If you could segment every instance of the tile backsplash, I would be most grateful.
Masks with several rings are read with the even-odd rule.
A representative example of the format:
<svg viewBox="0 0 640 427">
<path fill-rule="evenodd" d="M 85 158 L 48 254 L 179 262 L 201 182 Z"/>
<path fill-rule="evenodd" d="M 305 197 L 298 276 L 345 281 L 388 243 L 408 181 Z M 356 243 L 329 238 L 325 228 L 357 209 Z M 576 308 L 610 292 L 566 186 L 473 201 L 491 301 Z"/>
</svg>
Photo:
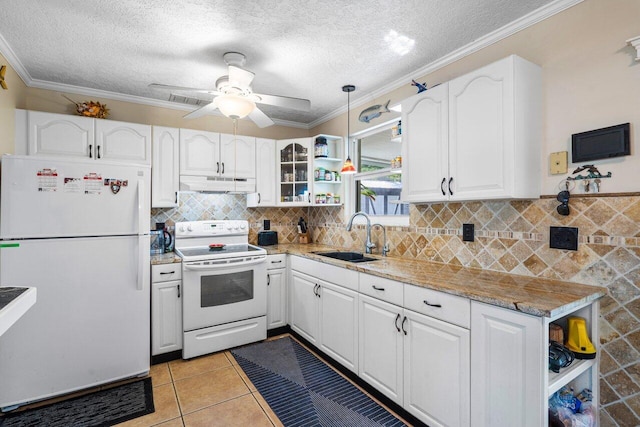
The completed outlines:
<svg viewBox="0 0 640 427">
<path fill-rule="evenodd" d="M 525 201 L 487 201 L 436 203 L 410 206 L 410 221 L 407 227 L 387 226 L 387 238 L 391 249 L 390 256 L 447 263 L 529 276 L 546 277 L 607 287 L 610 294 L 601 300 L 600 336 L 602 426 L 614 425 L 612 418 L 621 425 L 640 425 L 640 196 L 603 196 L 571 197 L 569 216 L 560 216 L 556 211 L 557 201 L 553 198 Z M 346 232 L 342 207 L 247 208 L 245 195 L 216 195 L 181 193 L 179 207 L 174 209 L 153 209 L 151 223 L 209 219 L 247 219 L 250 224 L 250 241 L 255 243 L 257 232 L 261 230 L 263 219 L 269 219 L 273 230 L 277 231 L 280 243 L 297 242 L 296 224 L 301 215 L 308 221 L 314 242 L 358 250 L 364 248 L 364 226 L 354 226 L 351 232 Z M 549 249 L 549 226 L 579 227 L 579 243 L 577 251 Z M 462 242 L 462 223 L 474 223 L 476 233 L 474 242 Z M 382 245 L 382 232 L 374 229 L 371 236 L 379 249 Z"/>
</svg>

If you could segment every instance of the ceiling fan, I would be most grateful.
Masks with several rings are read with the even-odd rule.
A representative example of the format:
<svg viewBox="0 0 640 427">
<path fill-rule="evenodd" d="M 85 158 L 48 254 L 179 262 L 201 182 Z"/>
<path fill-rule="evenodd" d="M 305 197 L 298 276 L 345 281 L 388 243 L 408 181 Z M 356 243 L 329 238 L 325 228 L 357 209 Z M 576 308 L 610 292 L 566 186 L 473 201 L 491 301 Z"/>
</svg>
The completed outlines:
<svg viewBox="0 0 640 427">
<path fill-rule="evenodd" d="M 242 118 L 248 116 L 258 127 L 263 128 L 275 124 L 266 114 L 256 107 L 256 103 L 303 111 L 308 111 L 310 107 L 310 101 L 306 99 L 254 93 L 251 86 L 255 74 L 242 68 L 246 61 L 245 55 L 237 52 L 228 52 L 223 55 L 223 59 L 228 66 L 228 74 L 217 79 L 215 89 L 205 89 L 168 85 L 153 83 L 148 87 L 176 92 L 189 93 L 204 93 L 215 96 L 212 101 L 184 116 L 184 118 L 192 119 L 211 113 L 217 109 L 226 116 L 235 119 Z"/>
</svg>

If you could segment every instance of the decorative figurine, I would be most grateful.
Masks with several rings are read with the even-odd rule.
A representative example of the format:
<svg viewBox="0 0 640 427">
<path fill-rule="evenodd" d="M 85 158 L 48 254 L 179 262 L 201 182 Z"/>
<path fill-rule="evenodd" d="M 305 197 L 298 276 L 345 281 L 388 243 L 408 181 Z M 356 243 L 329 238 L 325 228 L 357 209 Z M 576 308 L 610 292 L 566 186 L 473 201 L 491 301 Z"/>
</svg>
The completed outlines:
<svg viewBox="0 0 640 427">
<path fill-rule="evenodd" d="M 412 79 L 412 83 L 411 84 L 412 86 L 416 86 L 418 88 L 418 92 L 416 93 L 420 93 L 427 90 L 427 84 L 426 82 L 421 84 Z"/>
<path fill-rule="evenodd" d="M 369 107 L 362 111 L 359 116 L 359 121 L 363 122 L 368 123 L 372 120 L 380 117 L 382 113 L 389 113 L 390 111 L 388 107 L 391 100 L 388 100 L 384 106 L 380 104 Z"/>
</svg>

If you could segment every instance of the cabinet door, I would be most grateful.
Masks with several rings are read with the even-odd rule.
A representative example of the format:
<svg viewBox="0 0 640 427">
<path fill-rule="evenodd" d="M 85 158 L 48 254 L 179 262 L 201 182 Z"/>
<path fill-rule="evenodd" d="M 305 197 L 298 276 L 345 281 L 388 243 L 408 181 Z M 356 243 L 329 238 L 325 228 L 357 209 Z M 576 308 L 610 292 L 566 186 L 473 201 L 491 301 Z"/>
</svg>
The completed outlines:
<svg viewBox="0 0 640 427">
<path fill-rule="evenodd" d="M 403 181 L 402 200 L 412 202 L 447 200 L 449 196 L 448 185 L 449 176 L 448 163 L 448 84 L 444 83 L 423 93 L 414 96 L 403 102 L 402 107 L 403 114 L 402 123 L 404 128 L 402 149 L 403 169 Z"/>
<path fill-rule="evenodd" d="M 222 177 L 231 178 L 256 178 L 256 163 L 255 138 L 244 136 L 236 136 L 228 134 L 220 134 L 220 156 L 221 168 L 220 172 Z"/>
<path fill-rule="evenodd" d="M 177 193 L 179 189 L 179 130 L 175 128 L 171 128 L 155 126 L 153 128 L 152 167 L 152 207 L 159 208 L 173 207 L 177 206 Z"/>
<path fill-rule="evenodd" d="M 430 426 L 470 426 L 470 337 L 469 330 L 405 309 L 407 321 L 402 329 L 407 333 L 404 339 L 404 408 Z M 498 425 L 518 425 L 516 424 L 494 424 Z"/>
<path fill-rule="evenodd" d="M 221 169 L 219 154 L 220 150 L 219 135 L 218 133 L 185 129 L 180 129 L 180 175 L 213 176 L 219 176 Z"/>
<path fill-rule="evenodd" d="M 547 414 L 540 409 L 544 407 L 543 376 L 547 374 L 542 319 L 507 309 L 476 302 L 471 303 L 471 344 L 473 349 L 471 385 L 471 417 L 473 426 L 516 426 L 529 427 L 545 425 Z"/>
<path fill-rule="evenodd" d="M 462 200 L 506 197 L 512 190 L 512 180 L 514 139 L 514 116 L 513 67 L 512 56 L 453 80 L 449 84 L 449 116 L 450 128 L 449 141 L 450 175 L 453 179 L 451 200 Z M 540 161 L 536 158 L 528 161 Z"/>
<path fill-rule="evenodd" d="M 286 269 L 282 268 L 282 269 L 267 270 L 267 329 L 272 329 L 278 327 L 286 326 Z"/>
<path fill-rule="evenodd" d="M 300 334 L 311 343 L 316 344 L 318 337 L 318 308 L 319 306 L 317 293 L 318 282 L 315 278 L 296 271 L 292 271 L 291 278 L 291 284 L 290 324 L 292 329 Z"/>
<path fill-rule="evenodd" d="M 282 140 L 276 142 L 276 154 L 278 162 L 277 193 L 278 205 L 294 205 L 301 206 L 311 204 L 312 183 L 311 176 L 311 161 L 310 157 L 311 145 L 311 140 L 308 138 L 300 138 L 296 139 Z"/>
<path fill-rule="evenodd" d="M 77 116 L 31 111 L 27 111 L 28 133 L 28 154 L 42 156 L 58 156 L 88 158 L 94 156 L 94 140 L 95 136 L 94 129 L 94 119 Z"/>
<path fill-rule="evenodd" d="M 134 163 L 151 164 L 151 126 L 147 125 L 98 119 L 95 120 L 96 139 L 96 151 L 95 155 L 96 159 L 103 159 L 129 162 Z"/>
<path fill-rule="evenodd" d="M 151 316 L 152 334 L 151 340 L 152 348 L 152 355 L 161 354 L 182 349 L 182 341 L 183 337 L 182 322 L 181 281 L 164 282 L 153 283 L 151 288 L 152 308 Z"/>
<path fill-rule="evenodd" d="M 277 177 L 276 168 L 276 141 L 270 139 L 256 138 L 256 193 L 247 195 L 247 205 L 251 207 L 262 206 L 275 206 L 277 202 L 276 191 L 276 181 Z"/>
<path fill-rule="evenodd" d="M 403 335 L 399 329 L 402 318 L 402 308 L 361 294 L 359 300 L 359 376 L 397 404 L 402 405 L 403 399 Z"/>
<path fill-rule="evenodd" d="M 357 292 L 326 282 L 319 282 L 319 333 L 320 349 L 349 369 L 354 372 L 358 373 L 358 317 Z"/>
</svg>

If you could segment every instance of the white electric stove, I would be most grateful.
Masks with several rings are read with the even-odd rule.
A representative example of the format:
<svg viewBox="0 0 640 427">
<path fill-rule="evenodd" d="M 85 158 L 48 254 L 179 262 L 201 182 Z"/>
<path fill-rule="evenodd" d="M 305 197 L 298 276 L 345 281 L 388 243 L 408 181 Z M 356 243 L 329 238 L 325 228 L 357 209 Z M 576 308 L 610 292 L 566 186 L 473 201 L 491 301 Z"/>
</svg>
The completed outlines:
<svg viewBox="0 0 640 427">
<path fill-rule="evenodd" d="M 211 220 L 177 223 L 175 229 L 175 251 L 182 258 L 183 282 L 183 358 L 187 359 L 260 340 L 266 338 L 267 278 L 266 267 L 266 251 L 259 247 L 248 244 L 248 221 Z"/>
</svg>

